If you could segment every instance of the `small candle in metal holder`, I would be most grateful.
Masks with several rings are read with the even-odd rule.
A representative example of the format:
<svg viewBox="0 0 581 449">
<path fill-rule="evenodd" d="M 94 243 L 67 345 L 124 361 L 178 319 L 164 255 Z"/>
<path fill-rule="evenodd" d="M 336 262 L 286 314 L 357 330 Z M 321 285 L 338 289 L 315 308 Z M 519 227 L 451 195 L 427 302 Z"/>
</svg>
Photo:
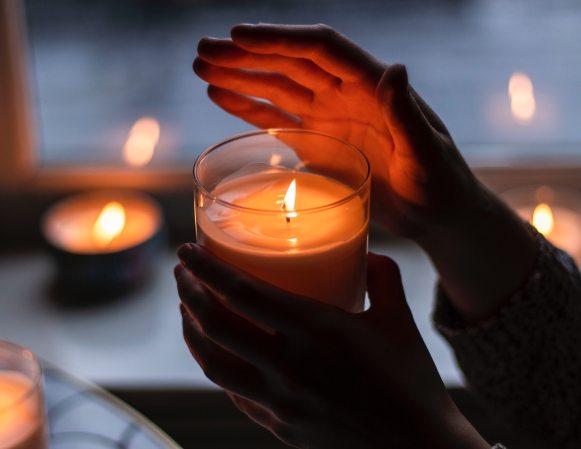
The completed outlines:
<svg viewBox="0 0 581 449">
<path fill-rule="evenodd" d="M 101 292 L 121 290 L 135 286 L 145 279 L 152 269 L 164 239 L 162 211 L 154 199 L 138 192 L 104 191 L 81 194 L 66 198 L 54 205 L 45 215 L 42 222 L 42 230 L 57 265 L 57 280 L 59 285 L 68 289 Z"/>
</svg>

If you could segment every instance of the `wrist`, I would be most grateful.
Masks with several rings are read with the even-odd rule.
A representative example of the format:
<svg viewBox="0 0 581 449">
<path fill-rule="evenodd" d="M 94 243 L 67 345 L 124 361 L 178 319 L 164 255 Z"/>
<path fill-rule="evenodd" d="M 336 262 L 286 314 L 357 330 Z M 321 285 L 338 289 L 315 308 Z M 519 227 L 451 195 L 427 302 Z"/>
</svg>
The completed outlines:
<svg viewBox="0 0 581 449">
<path fill-rule="evenodd" d="M 472 324 L 483 320 L 493 315 L 512 294 L 524 283 L 533 267 L 536 256 L 536 243 L 523 221 L 496 196 L 483 187 L 478 200 L 464 208 L 464 212 L 454 223 L 436 228 L 417 242 L 426 252 L 434 263 L 440 277 L 442 285 L 455 309 L 466 322 Z"/>
</svg>

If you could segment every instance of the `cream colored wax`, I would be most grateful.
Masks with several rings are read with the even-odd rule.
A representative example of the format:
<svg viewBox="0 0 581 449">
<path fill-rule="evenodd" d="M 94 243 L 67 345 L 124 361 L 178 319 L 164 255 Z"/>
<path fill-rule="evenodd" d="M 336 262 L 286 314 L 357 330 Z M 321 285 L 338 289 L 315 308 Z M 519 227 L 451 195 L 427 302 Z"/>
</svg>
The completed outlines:
<svg viewBox="0 0 581 449">
<path fill-rule="evenodd" d="M 323 176 L 304 172 L 273 171 L 243 176 L 222 182 L 211 192 L 213 197 L 233 205 L 232 207 L 206 197 L 198 198 L 196 217 L 198 229 L 198 241 L 217 256 L 251 274 L 286 290 L 352 311 L 362 311 L 365 291 L 368 215 L 365 207 L 366 202 L 348 186 Z M 296 182 L 296 200 L 293 212 L 284 206 L 284 196 L 293 178 Z"/>
<path fill-rule="evenodd" d="M 40 392 L 27 377 L 19 373 L 10 371 L 0 371 L 0 449 L 48 449 L 44 424 L 44 410 L 42 410 L 42 400 L 38 396 Z"/>
</svg>

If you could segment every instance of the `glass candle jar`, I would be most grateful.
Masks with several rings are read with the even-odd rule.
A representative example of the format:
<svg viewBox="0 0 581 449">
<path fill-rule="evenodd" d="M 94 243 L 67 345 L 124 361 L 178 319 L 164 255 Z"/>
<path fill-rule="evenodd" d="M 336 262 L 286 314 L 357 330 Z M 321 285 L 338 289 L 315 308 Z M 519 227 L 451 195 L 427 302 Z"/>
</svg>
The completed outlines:
<svg viewBox="0 0 581 449">
<path fill-rule="evenodd" d="M 0 449 L 48 449 L 48 446 L 40 367 L 36 358 L 32 352 L 26 349 L 8 342 L 0 341 Z"/>
<path fill-rule="evenodd" d="M 364 155 L 352 145 L 335 137 L 312 131 L 284 129 L 271 129 L 239 135 L 210 147 L 197 160 L 194 167 L 196 241 L 221 259 L 259 278 L 283 289 L 351 311 L 362 311 L 365 293 L 367 239 L 369 219 L 370 167 Z"/>
</svg>

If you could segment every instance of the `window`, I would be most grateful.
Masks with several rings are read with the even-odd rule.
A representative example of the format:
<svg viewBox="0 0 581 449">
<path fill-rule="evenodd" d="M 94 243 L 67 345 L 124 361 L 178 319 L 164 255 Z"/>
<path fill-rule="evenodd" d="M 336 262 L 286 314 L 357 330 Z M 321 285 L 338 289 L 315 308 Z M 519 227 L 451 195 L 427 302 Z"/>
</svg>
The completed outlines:
<svg viewBox="0 0 581 449">
<path fill-rule="evenodd" d="M 71 0 L 26 0 L 26 4 L 40 144 L 40 159 L 44 165 L 119 164 L 122 160 L 122 150 L 133 125 L 143 116 L 158 120 L 161 132 L 152 165 L 189 164 L 202 149 L 225 136 L 251 128 L 213 106 L 205 94 L 205 85 L 190 72 L 198 38 L 204 35 L 226 35 L 231 25 L 243 21 L 263 21 L 293 23 L 327 22 L 384 60 L 406 62 L 415 87 L 445 120 L 465 155 L 475 164 L 512 164 L 524 161 L 581 160 L 581 127 L 579 123 L 581 104 L 581 66 L 576 60 L 581 40 L 581 4 L 573 1 L 546 2 L 539 0 L 506 2 L 502 0 L 415 2 L 367 0 L 283 1 L 248 0 L 241 2 L 212 1 L 110 0 L 75 1 Z M 509 80 L 516 71 L 526 76 L 515 88 L 512 101 L 508 93 Z"/>
<path fill-rule="evenodd" d="M 433 1 L 373 0 L 293 0 L 248 0 L 237 2 L 222 0 L 90 0 L 82 3 L 74 0 L 0 0 L 0 77 L 4 91 L 0 93 L 0 109 L 4 114 L 0 124 L 5 149 L 0 154 L 2 177 L 26 172 L 38 174 L 26 187 L 63 188 L 132 186 L 149 189 L 168 188 L 190 189 L 190 168 L 196 155 L 210 144 L 251 127 L 215 107 L 205 95 L 205 86 L 190 70 L 198 39 L 205 35 L 226 36 L 231 25 L 240 22 L 328 23 L 383 60 L 407 63 L 415 87 L 443 118 L 468 161 L 486 178 L 498 182 L 499 174 L 508 184 L 532 176 L 579 184 L 578 170 L 581 166 L 581 80 L 581 67 L 576 58 L 581 40 L 581 4 L 572 0 L 545 2 L 541 0 L 443 0 Z M 129 169 L 122 154 L 134 127 L 145 129 L 156 149 L 148 166 Z M 26 35 L 19 26 L 18 7 L 25 6 Z M 516 72 L 518 76 L 509 96 L 509 81 Z M 26 108 L 30 95 L 32 107 Z"/>
</svg>

